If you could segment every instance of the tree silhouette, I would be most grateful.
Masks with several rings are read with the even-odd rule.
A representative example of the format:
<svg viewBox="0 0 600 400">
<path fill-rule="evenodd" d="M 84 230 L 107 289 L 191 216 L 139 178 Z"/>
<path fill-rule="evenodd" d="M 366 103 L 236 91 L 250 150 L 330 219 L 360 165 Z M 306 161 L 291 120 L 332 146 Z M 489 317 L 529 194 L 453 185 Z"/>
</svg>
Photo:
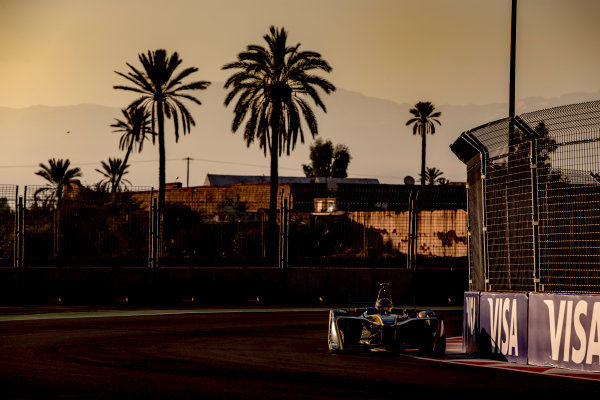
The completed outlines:
<svg viewBox="0 0 600 400">
<path fill-rule="evenodd" d="M 249 45 L 246 50 L 238 54 L 238 60 L 221 67 L 226 70 L 232 69 L 237 71 L 225 82 L 225 88 L 230 90 L 225 99 L 226 107 L 237 97 L 231 131 L 236 132 L 245 120 L 244 139 L 248 147 L 257 139 L 266 156 L 268 150 L 270 154 L 270 224 L 274 224 L 274 217 L 277 204 L 278 176 L 278 158 L 285 150 L 288 155 L 295 146 L 298 136 L 303 144 L 304 138 L 301 120 L 304 119 L 313 137 L 318 134 L 317 120 L 306 98 L 312 99 L 316 105 L 326 112 L 326 108 L 321 99 L 317 90 L 321 89 L 328 94 L 335 90 L 334 86 L 326 80 L 313 74 L 313 70 L 331 71 L 329 64 L 316 52 L 299 50 L 300 44 L 293 46 L 287 46 L 287 33 L 284 28 L 279 29 L 271 26 L 268 34 L 263 37 L 268 46 Z"/>
<path fill-rule="evenodd" d="M 111 124 L 111 127 L 116 128 L 112 131 L 122 133 L 119 143 L 119 149 L 127 151 L 122 163 L 123 167 L 127 165 L 130 154 L 137 147 L 138 152 L 142 152 L 144 141 L 148 140 L 148 135 L 152 135 L 153 142 L 155 137 L 154 133 L 151 128 L 151 117 L 147 110 L 143 108 L 130 108 L 121 110 L 124 117 L 123 121 L 115 118 L 115 123 Z M 120 184 L 120 179 L 123 174 L 120 174 L 118 179 L 115 183 L 114 187 L 118 188 Z"/>
<path fill-rule="evenodd" d="M 339 144 L 334 147 L 330 140 L 324 141 L 319 137 L 310 147 L 310 156 L 311 163 L 302 165 L 306 177 L 326 177 L 343 178 L 347 177 L 347 169 L 351 159 L 349 149 L 344 144 Z"/>
<path fill-rule="evenodd" d="M 421 185 L 425 184 L 426 173 L 425 169 L 426 161 L 426 138 L 427 134 L 435 134 L 435 126 L 434 122 L 441 126 L 441 122 L 437 119 L 441 116 L 441 112 L 435 111 L 435 108 L 431 102 L 418 102 L 414 107 L 408 111 L 415 116 L 406 122 L 406 125 L 413 125 L 413 135 L 419 134 L 422 138 L 421 175 Z"/>
<path fill-rule="evenodd" d="M 558 149 L 558 145 L 555 139 L 551 137 L 549 129 L 542 119 L 533 129 L 536 140 L 536 149 L 537 171 L 539 183 L 546 183 L 559 180 L 561 175 L 559 171 L 553 170 L 551 160 L 552 153 Z M 513 146 L 511 147 L 512 155 L 530 151 L 531 139 L 519 129 L 515 127 L 514 132 Z"/>
<path fill-rule="evenodd" d="M 551 159 L 551 154 L 559 147 L 555 139 L 550 136 L 550 133 L 548 128 L 544 121 L 540 121 L 534 129 L 538 137 L 537 142 L 537 164 L 540 183 L 546 183 L 560 179 L 560 172 L 552 170 Z"/>
<path fill-rule="evenodd" d="M 425 180 L 428 185 L 440 184 L 444 184 L 448 183 L 446 179 L 442 177 L 443 173 L 442 171 L 434 167 L 427 167 L 425 171 Z"/>
<path fill-rule="evenodd" d="M 200 101 L 189 92 L 196 90 L 205 90 L 211 82 L 203 81 L 196 81 L 189 83 L 181 82 L 199 69 L 195 67 L 189 67 L 176 72 L 182 61 L 176 51 L 170 57 L 166 50 L 160 49 L 137 55 L 143 70 L 139 70 L 127 62 L 127 65 L 131 70 L 127 73 L 115 72 L 130 82 L 133 86 L 114 85 L 114 88 L 138 93 L 139 97 L 130 104 L 129 109 L 135 109 L 139 108 L 147 110 L 151 114 L 152 132 L 157 132 L 159 148 L 159 182 L 158 205 L 160 214 L 164 211 L 165 199 L 165 186 L 166 182 L 164 118 L 173 119 L 175 138 L 178 142 L 180 122 L 185 136 L 196 123 L 182 100 L 188 100 L 200 106 Z M 158 130 L 154 129 L 156 123 Z"/>
<path fill-rule="evenodd" d="M 81 170 L 78 167 L 70 168 L 70 160 L 56 159 L 53 158 L 48 160 L 48 166 L 41 163 L 39 165 L 40 169 L 35 174 L 45 179 L 50 185 L 49 187 L 44 187 L 37 190 L 34 195 L 36 199 L 39 194 L 46 193 L 44 204 L 55 205 L 57 209 L 60 208 L 60 205 L 64 191 L 64 189 L 72 179 L 82 176 Z"/>
<path fill-rule="evenodd" d="M 54 258 L 58 257 L 59 249 L 60 215 L 61 203 L 65 187 L 67 187 L 71 180 L 82 175 L 79 167 L 70 168 L 70 161 L 61 159 L 57 160 L 53 158 L 48 160 L 48 165 L 39 164 L 40 168 L 35 174 L 43 178 L 50 183 L 50 187 L 44 187 L 37 190 L 33 195 L 36 200 L 40 194 L 46 194 L 43 203 L 47 206 L 54 207 L 53 214 L 53 248 Z"/>
<path fill-rule="evenodd" d="M 347 170 L 352 157 L 350 155 L 348 147 L 342 144 L 337 144 L 334 150 L 334 158 L 332 164 L 332 172 L 331 176 L 335 178 L 347 178 Z"/>
<path fill-rule="evenodd" d="M 99 187 L 104 190 L 108 189 L 112 193 L 118 192 L 121 183 L 130 184 L 132 183 L 122 177 L 130 172 L 127 171 L 129 165 L 119 158 L 109 158 L 108 163 L 104 161 L 101 161 L 102 169 L 94 169 L 104 177 L 99 183 Z"/>
</svg>

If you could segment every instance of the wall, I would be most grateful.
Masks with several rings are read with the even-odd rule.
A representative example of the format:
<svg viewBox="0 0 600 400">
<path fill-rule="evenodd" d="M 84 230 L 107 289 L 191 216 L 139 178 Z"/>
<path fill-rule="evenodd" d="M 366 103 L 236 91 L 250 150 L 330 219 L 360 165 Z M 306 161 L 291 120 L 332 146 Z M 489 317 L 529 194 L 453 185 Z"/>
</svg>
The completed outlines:
<svg viewBox="0 0 600 400">
<path fill-rule="evenodd" d="M 40 304 L 59 300 L 66 304 L 105 304 L 126 299 L 132 304 L 181 304 L 194 298 L 194 303 L 220 305 L 231 304 L 242 305 L 249 304 L 348 305 L 375 302 L 379 282 L 390 282 L 395 303 L 400 306 L 421 305 L 460 305 L 466 286 L 466 271 L 433 270 L 412 272 L 404 269 L 380 268 L 291 268 L 286 271 L 272 268 L 161 268 L 153 270 L 144 268 L 20 268 L 0 268 L 0 304 Z"/>
<path fill-rule="evenodd" d="M 194 211 L 201 212 L 211 215 L 217 212 L 219 204 L 229 200 L 234 200 L 245 203 L 248 212 L 256 212 L 261 209 L 269 209 L 269 196 L 270 188 L 269 184 L 259 183 L 246 183 L 244 184 L 233 184 L 225 186 L 201 186 L 186 188 L 176 185 L 167 185 L 167 189 L 165 194 L 167 203 L 178 204 L 189 207 Z M 132 197 L 145 209 L 150 209 L 150 202 L 151 192 L 132 192 Z M 290 184 L 279 184 L 278 199 L 282 197 L 288 198 L 290 191 Z M 158 192 L 156 189 L 152 194 L 152 198 L 158 198 Z"/>
<path fill-rule="evenodd" d="M 453 210 L 419 210 L 417 222 L 418 241 L 418 254 L 429 257 L 467 257 L 467 226 L 466 222 L 467 214 L 466 210 L 455 209 Z M 369 228 L 381 234 L 383 243 L 389 243 L 394 250 L 404 254 L 408 254 L 409 230 L 409 211 L 350 211 L 347 216 L 352 220 Z"/>
</svg>

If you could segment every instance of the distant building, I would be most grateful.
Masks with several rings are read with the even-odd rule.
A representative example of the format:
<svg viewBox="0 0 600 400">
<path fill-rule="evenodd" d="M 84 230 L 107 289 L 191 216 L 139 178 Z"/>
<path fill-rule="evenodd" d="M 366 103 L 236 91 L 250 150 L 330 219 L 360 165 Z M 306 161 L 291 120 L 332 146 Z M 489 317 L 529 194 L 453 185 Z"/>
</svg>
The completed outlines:
<svg viewBox="0 0 600 400">
<path fill-rule="evenodd" d="M 445 185 L 394 185 L 380 184 L 376 179 L 342 179 L 282 177 L 278 186 L 277 207 L 281 207 L 281 200 L 287 200 L 296 237 L 311 243 L 313 254 L 330 253 L 339 256 L 369 256 L 386 257 L 409 253 L 412 248 L 419 257 L 432 258 L 441 257 L 458 259 L 467 255 L 467 229 L 466 188 L 464 182 Z M 180 182 L 166 184 L 167 218 L 190 218 L 197 227 L 225 222 L 262 223 L 267 220 L 267 211 L 269 207 L 270 189 L 268 177 L 260 176 L 208 175 L 205 181 L 208 185 L 185 188 Z M 158 190 L 144 190 L 125 193 L 144 210 L 149 210 L 158 197 Z M 87 190 L 73 180 L 65 194 L 65 198 L 79 198 Z M 196 235 L 199 230 L 190 230 L 189 235 Z"/>
<path fill-rule="evenodd" d="M 466 189 L 464 182 L 450 185 L 384 185 L 373 179 L 342 179 L 281 177 L 277 199 L 286 199 L 297 220 L 309 225 L 316 224 L 319 219 L 326 224 L 333 224 L 331 230 L 344 226 L 343 235 L 363 235 L 363 240 L 371 244 L 380 243 L 376 247 L 386 245 L 395 251 L 407 254 L 410 239 L 416 240 L 419 255 L 427 257 L 467 257 Z M 208 174 L 204 186 L 185 188 L 179 183 L 167 184 L 166 203 L 173 205 L 179 205 L 201 213 L 209 220 L 217 222 L 235 215 L 251 221 L 260 220 L 269 208 L 269 177 L 258 176 L 216 175 Z M 133 195 L 143 207 L 150 207 L 150 192 L 137 192 Z M 410 234 L 411 216 L 416 211 L 419 215 L 417 222 L 418 237 Z M 157 198 L 156 190 L 151 197 Z M 342 235 L 341 231 L 335 235 Z"/>
<path fill-rule="evenodd" d="M 223 204 L 234 202 L 245 204 L 247 212 L 255 213 L 269 208 L 270 182 L 270 176 L 219 175 L 213 174 L 207 174 L 204 185 L 186 188 L 180 183 L 167 183 L 165 197 L 167 203 L 185 205 L 196 211 L 214 215 Z M 338 185 L 379 185 L 378 179 L 284 177 L 280 177 L 278 199 L 282 198 L 291 199 L 292 191 L 295 197 L 310 202 L 312 212 L 312 203 L 314 198 L 327 197 L 329 193 L 337 191 Z M 150 208 L 151 197 L 157 198 L 158 192 L 143 191 L 133 193 L 133 197 L 145 208 Z"/>
<path fill-rule="evenodd" d="M 236 184 L 251 183 L 270 183 L 270 176 L 258 175 L 229 175 L 207 174 L 204 182 L 204 186 L 220 186 Z M 370 178 L 340 178 L 318 177 L 291 177 L 279 176 L 279 184 L 292 184 L 299 183 L 303 184 L 314 183 L 331 183 L 374 184 L 379 184 L 378 179 Z"/>
</svg>

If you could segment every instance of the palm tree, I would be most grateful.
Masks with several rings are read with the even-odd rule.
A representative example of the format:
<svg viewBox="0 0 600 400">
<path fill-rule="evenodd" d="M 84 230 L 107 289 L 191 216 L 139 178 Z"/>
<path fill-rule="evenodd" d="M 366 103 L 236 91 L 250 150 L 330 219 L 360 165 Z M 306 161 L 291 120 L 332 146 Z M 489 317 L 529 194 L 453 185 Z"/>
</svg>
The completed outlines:
<svg viewBox="0 0 600 400">
<path fill-rule="evenodd" d="M 143 108 L 130 108 L 121 110 L 125 119 L 121 120 L 115 118 L 116 122 L 110 125 L 114 128 L 113 132 L 118 132 L 122 133 L 119 143 L 119 150 L 126 150 L 125 156 L 122 162 L 122 166 L 127 166 L 128 160 L 131 153 L 137 145 L 137 151 L 142 152 L 144 141 L 147 140 L 147 135 L 152 134 L 153 142 L 155 137 L 154 133 L 151 128 L 150 114 Z M 118 188 L 120 184 L 120 178 L 125 174 L 120 174 L 114 186 Z"/>
<path fill-rule="evenodd" d="M 122 177 L 130 172 L 126 170 L 130 167 L 125 161 L 118 158 L 109 158 L 108 163 L 104 161 L 101 161 L 102 169 L 94 169 L 104 177 L 100 182 L 99 187 L 103 189 L 108 188 L 112 194 L 119 190 L 121 182 L 128 184 L 132 183 Z"/>
<path fill-rule="evenodd" d="M 421 177 L 421 185 L 425 185 L 426 173 L 425 169 L 426 161 L 426 138 L 427 134 L 435 134 L 435 127 L 434 122 L 441 126 L 441 122 L 437 119 L 441 116 L 441 112 L 436 112 L 435 108 L 431 102 L 418 102 L 414 107 L 408 111 L 415 116 L 406 122 L 406 126 L 413 124 L 413 135 L 420 134 L 422 138 Z"/>
<path fill-rule="evenodd" d="M 53 158 L 48 160 L 48 165 L 39 164 L 40 168 L 35 174 L 45 179 L 51 186 L 38 189 L 34 194 L 34 198 L 37 198 L 40 193 L 48 193 L 45 198 L 44 204 L 55 205 L 53 215 L 53 249 L 54 257 L 58 257 L 59 248 L 60 216 L 60 210 L 61 202 L 64 190 L 72 179 L 83 176 L 79 167 L 70 168 L 70 161 L 61 159 L 57 160 Z"/>
<path fill-rule="evenodd" d="M 442 177 L 443 173 L 442 171 L 434 167 L 427 167 L 425 171 L 425 180 L 429 185 L 440 184 L 444 184 L 445 181 L 446 183 L 446 179 Z"/>
<path fill-rule="evenodd" d="M 306 99 L 310 99 L 326 113 L 326 108 L 317 91 L 318 87 L 328 94 L 336 90 L 329 81 L 313 74 L 313 69 L 329 72 L 333 69 L 317 52 L 299 50 L 300 44 L 293 46 L 287 46 L 287 33 L 284 28 L 279 29 L 271 26 L 268 34 L 263 35 L 268 47 L 249 45 L 246 50 L 238 54 L 238 60 L 225 65 L 221 68 L 238 70 L 225 82 L 225 89 L 231 88 L 225 99 L 226 107 L 239 95 L 235 105 L 232 131 L 236 132 L 245 119 L 244 138 L 248 146 L 257 139 L 266 156 L 268 149 L 270 154 L 270 219 L 274 225 L 278 185 L 278 159 L 285 149 L 288 156 L 295 146 L 298 136 L 303 144 L 304 138 L 301 120 L 304 119 L 313 138 L 319 133 L 315 116 Z"/>
<path fill-rule="evenodd" d="M 166 50 L 160 49 L 154 51 L 149 51 L 145 54 L 139 54 L 138 57 L 143 69 L 139 70 L 131 64 L 126 64 L 131 70 L 127 73 L 115 72 L 130 82 L 133 86 L 114 85 L 114 88 L 138 93 L 139 97 L 130 104 L 129 109 L 143 109 L 149 112 L 151 116 L 151 130 L 158 134 L 159 156 L 159 189 L 158 200 L 159 214 L 163 214 L 165 203 L 165 147 L 164 118 L 173 119 L 175 138 L 177 142 L 179 138 L 179 126 L 181 121 L 184 135 L 188 133 L 195 124 L 193 117 L 182 101 L 188 100 L 200 106 L 201 102 L 189 92 L 196 90 L 205 90 L 211 83 L 206 81 L 196 81 L 189 83 L 181 82 L 199 69 L 195 67 L 188 67 L 176 73 L 176 70 L 182 62 L 177 52 L 169 56 Z M 157 123 L 157 130 L 154 129 Z"/>
<path fill-rule="evenodd" d="M 48 166 L 42 163 L 38 164 L 41 169 L 34 173 L 45 179 L 51 186 L 38 189 L 35 193 L 36 198 L 40 193 L 49 192 L 45 201 L 48 204 L 55 204 L 57 209 L 59 209 L 64 190 L 64 189 L 72 179 L 82 176 L 81 170 L 78 167 L 70 168 L 70 161 L 61 159 L 57 160 L 53 158 L 48 160 Z"/>
</svg>

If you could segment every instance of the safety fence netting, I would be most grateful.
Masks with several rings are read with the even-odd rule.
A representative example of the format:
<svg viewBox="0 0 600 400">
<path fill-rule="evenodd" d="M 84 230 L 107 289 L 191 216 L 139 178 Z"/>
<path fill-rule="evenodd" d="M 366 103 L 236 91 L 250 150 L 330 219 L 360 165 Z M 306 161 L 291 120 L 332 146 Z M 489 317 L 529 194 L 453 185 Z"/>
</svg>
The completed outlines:
<svg viewBox="0 0 600 400">
<path fill-rule="evenodd" d="M 167 187 L 164 210 L 159 210 L 157 189 L 133 186 L 116 193 L 83 186 L 75 180 L 63 187 L 0 185 L 1 267 L 30 267 L 41 266 L 74 267 L 218 267 L 242 268 L 265 267 L 366 267 L 467 269 L 466 189 L 462 184 L 432 186 L 361 184 L 279 184 L 277 212 L 269 212 L 269 184 L 238 184 L 186 188 L 177 185 Z"/>
<path fill-rule="evenodd" d="M 485 290 L 600 293 L 600 100 L 526 113 L 511 119 L 502 119 L 463 133 L 451 148 L 467 165 L 469 192 L 470 262 L 471 278 L 485 282 Z"/>
</svg>

